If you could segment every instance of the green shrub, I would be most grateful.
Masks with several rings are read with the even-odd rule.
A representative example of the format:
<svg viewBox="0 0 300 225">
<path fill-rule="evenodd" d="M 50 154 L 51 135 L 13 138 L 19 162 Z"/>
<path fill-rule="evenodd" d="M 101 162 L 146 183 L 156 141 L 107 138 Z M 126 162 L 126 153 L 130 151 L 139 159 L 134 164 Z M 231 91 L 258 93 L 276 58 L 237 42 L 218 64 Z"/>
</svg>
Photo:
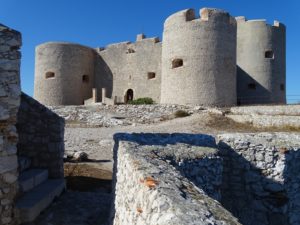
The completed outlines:
<svg viewBox="0 0 300 225">
<path fill-rule="evenodd" d="M 177 110 L 174 114 L 175 118 L 184 117 L 186 117 L 190 115 L 189 113 L 183 110 Z"/>
<path fill-rule="evenodd" d="M 136 105 L 149 104 L 154 104 L 154 102 L 152 98 L 146 97 L 144 98 L 140 98 L 133 100 L 128 101 L 128 104 Z"/>
</svg>

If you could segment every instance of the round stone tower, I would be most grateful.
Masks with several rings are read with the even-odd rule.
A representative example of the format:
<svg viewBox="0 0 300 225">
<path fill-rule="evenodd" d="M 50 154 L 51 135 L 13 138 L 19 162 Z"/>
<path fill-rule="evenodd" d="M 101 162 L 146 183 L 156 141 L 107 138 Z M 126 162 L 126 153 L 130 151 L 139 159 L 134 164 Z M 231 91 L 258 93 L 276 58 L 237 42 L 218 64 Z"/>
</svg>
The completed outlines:
<svg viewBox="0 0 300 225">
<path fill-rule="evenodd" d="M 275 20 L 274 25 L 266 24 L 266 20 L 246 20 L 245 17 L 237 17 L 237 92 L 238 104 L 282 104 L 286 103 L 286 49 L 286 29 L 284 25 L 276 21 Z"/>
<path fill-rule="evenodd" d="M 166 103 L 189 104 L 211 106 L 228 106 L 236 104 L 236 21 L 227 12 L 215 9 L 204 8 L 200 10 L 200 18 L 196 18 L 193 8 L 178 12 L 172 15 L 165 21 L 163 37 L 162 60 L 161 103 Z"/>
<path fill-rule="evenodd" d="M 82 105 L 86 99 L 91 98 L 94 78 L 94 51 L 90 48 L 76 44 L 49 42 L 36 47 L 34 92 L 34 98 L 43 104 L 48 105 Z"/>
</svg>

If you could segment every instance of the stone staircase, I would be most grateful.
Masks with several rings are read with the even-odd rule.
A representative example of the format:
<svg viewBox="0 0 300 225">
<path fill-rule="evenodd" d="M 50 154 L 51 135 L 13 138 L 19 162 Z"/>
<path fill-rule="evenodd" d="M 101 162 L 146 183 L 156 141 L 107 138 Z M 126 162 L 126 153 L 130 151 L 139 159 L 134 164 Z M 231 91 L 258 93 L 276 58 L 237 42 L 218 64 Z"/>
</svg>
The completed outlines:
<svg viewBox="0 0 300 225">
<path fill-rule="evenodd" d="M 19 181 L 19 190 L 20 196 L 17 200 L 16 207 L 20 216 L 20 223 L 28 223 L 34 221 L 38 215 L 50 205 L 56 197 L 58 197 L 65 189 L 65 179 L 49 179 L 47 170 L 43 169 L 26 168 L 22 168 L 23 171 L 20 172 Z"/>
</svg>

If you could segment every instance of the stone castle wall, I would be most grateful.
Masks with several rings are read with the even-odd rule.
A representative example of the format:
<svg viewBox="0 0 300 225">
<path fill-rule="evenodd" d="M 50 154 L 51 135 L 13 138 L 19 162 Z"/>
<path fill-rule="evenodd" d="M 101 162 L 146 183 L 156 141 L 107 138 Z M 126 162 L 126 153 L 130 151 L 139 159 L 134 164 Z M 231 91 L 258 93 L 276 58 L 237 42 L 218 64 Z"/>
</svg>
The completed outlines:
<svg viewBox="0 0 300 225">
<path fill-rule="evenodd" d="M 221 10 L 203 8 L 200 12 L 202 18 L 196 18 L 194 11 L 190 9 L 178 12 L 170 16 L 166 21 L 164 25 L 162 59 L 162 74 L 161 103 L 206 105 L 207 106 L 228 106 L 236 104 L 236 20 L 227 13 Z M 176 66 L 176 60 L 182 60 L 182 65 Z"/>
<path fill-rule="evenodd" d="M 265 225 L 277 225 L 300 224 L 300 179 L 299 174 L 300 164 L 299 160 L 300 156 L 300 138 L 299 134 L 285 133 L 278 133 L 274 134 L 268 133 L 262 133 L 260 134 L 225 134 L 219 136 L 219 146 L 220 154 L 224 161 L 223 166 L 222 198 L 222 203 L 226 209 L 230 211 L 245 225 L 252 225 L 256 224 Z"/>
<path fill-rule="evenodd" d="M 126 95 L 127 90 L 132 89 L 133 91 L 134 98 L 151 97 L 156 102 L 160 102 L 161 69 L 161 52 L 162 44 L 158 38 L 142 38 L 133 43 L 126 42 L 118 44 L 113 44 L 98 52 L 100 56 L 101 60 L 98 60 L 98 67 L 96 67 L 96 86 L 99 90 L 99 95 L 101 95 L 101 87 L 107 88 L 108 97 L 118 96 L 118 102 L 123 102 Z M 106 80 L 108 78 L 112 77 L 111 82 L 108 86 Z"/>
<path fill-rule="evenodd" d="M 114 168 L 115 198 L 115 204 L 112 211 L 112 215 L 114 215 L 113 225 L 131 225 L 135 224 L 146 225 L 166 225 L 173 224 L 180 225 L 215 224 L 217 225 L 226 224 L 230 225 L 239 224 L 237 220 L 215 200 L 207 195 L 218 198 L 220 189 L 222 172 L 222 161 L 218 156 L 214 140 L 211 136 L 203 135 L 177 134 L 116 134 L 115 137 L 116 144 L 114 150 L 115 163 Z M 191 180 L 186 179 L 187 174 Z"/>
<path fill-rule="evenodd" d="M 286 66 L 285 62 L 286 54 L 285 26 L 277 21 L 272 27 L 263 20 L 246 21 L 244 17 L 232 18 L 228 12 L 217 9 L 204 8 L 200 10 L 201 18 L 197 18 L 193 9 L 184 10 L 171 15 L 164 23 L 163 42 L 159 42 L 158 38 L 147 38 L 143 35 L 138 35 L 136 43 L 125 42 L 112 44 L 104 48 L 98 48 L 94 49 L 70 43 L 46 43 L 36 47 L 35 98 L 47 105 L 81 105 L 85 102 L 93 102 L 92 95 L 92 88 L 97 88 L 97 101 L 104 99 L 110 102 L 126 103 L 130 95 L 134 98 L 149 97 L 158 103 L 175 104 L 188 104 L 210 106 L 229 106 L 237 104 L 284 104 L 286 100 Z M 90 80 L 85 83 L 83 78 L 86 74 Z M 106 96 L 102 96 L 102 88 L 106 89 Z"/>
<path fill-rule="evenodd" d="M 285 50 L 286 42 L 286 29 L 284 25 L 276 21 L 271 25 L 267 24 L 265 20 L 247 20 L 243 17 L 237 17 L 237 80 L 238 84 L 237 88 L 238 102 L 240 104 L 247 104 L 286 103 L 286 54 Z"/>
<path fill-rule="evenodd" d="M 23 93 L 21 97 L 21 103 L 18 114 L 18 120 L 16 125 L 19 136 L 18 149 L 18 157 L 25 157 L 30 159 L 32 168 L 40 168 L 47 169 L 50 178 L 63 178 L 64 176 L 63 164 L 64 144 L 64 119 L 59 116 L 35 100 Z"/>
<path fill-rule="evenodd" d="M 82 105 L 84 101 L 92 96 L 92 89 L 94 86 L 94 64 L 95 52 L 90 48 L 76 44 L 66 43 L 59 43 L 49 42 L 36 47 L 36 59 L 34 89 L 34 98 L 47 105 Z"/>
<path fill-rule="evenodd" d="M 18 176 L 18 171 L 17 148 L 18 136 L 15 125 L 17 120 L 17 114 L 20 103 L 20 96 L 21 92 L 20 87 L 20 62 L 21 54 L 18 50 L 21 46 L 21 34 L 1 24 L 0 25 L 0 127 L 1 125 L 0 134 L 0 225 L 12 225 L 17 224 L 17 216 L 14 208 L 14 204 L 18 189 L 18 184 L 17 180 Z"/>
</svg>

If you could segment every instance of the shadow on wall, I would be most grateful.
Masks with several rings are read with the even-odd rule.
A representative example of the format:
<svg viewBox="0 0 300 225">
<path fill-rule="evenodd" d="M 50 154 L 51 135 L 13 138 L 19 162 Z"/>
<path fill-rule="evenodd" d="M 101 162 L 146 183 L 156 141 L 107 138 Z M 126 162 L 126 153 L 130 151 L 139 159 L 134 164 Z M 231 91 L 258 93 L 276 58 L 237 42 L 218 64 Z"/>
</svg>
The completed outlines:
<svg viewBox="0 0 300 225">
<path fill-rule="evenodd" d="M 135 142 L 139 144 L 140 145 L 161 145 L 159 146 L 174 145 L 180 143 L 182 143 L 196 146 L 211 147 L 216 147 L 216 142 L 214 137 L 209 135 L 203 134 L 198 134 L 176 133 L 131 133 L 133 134 L 127 133 L 118 133 L 114 135 L 115 144 L 116 143 L 120 141 L 126 141 Z"/>
<path fill-rule="evenodd" d="M 271 92 L 261 85 L 246 72 L 241 68 L 237 65 L 237 103 L 238 105 L 257 104 L 268 104 L 272 103 L 272 96 Z"/>
<path fill-rule="evenodd" d="M 287 163 L 283 161 L 279 162 L 279 159 L 271 155 L 269 159 L 263 158 L 259 162 L 255 156 L 255 149 L 253 152 L 249 152 L 249 149 L 238 150 L 242 152 L 238 152 L 225 143 L 221 141 L 219 145 L 220 154 L 223 159 L 223 173 L 221 193 L 222 198 L 221 202 L 223 206 L 239 219 L 242 224 L 247 225 L 279 225 L 300 224 L 298 223 L 290 223 L 289 221 L 293 220 L 292 214 L 297 215 L 296 213 L 289 210 L 292 203 L 290 189 L 294 178 L 290 177 L 291 171 Z M 273 178 L 277 176 L 278 181 L 281 172 L 282 173 L 284 182 L 275 181 Z M 243 151 L 248 151 L 247 154 L 250 159 L 246 159 L 243 155 Z M 276 167 L 271 169 L 271 166 L 266 165 L 266 161 L 268 161 Z M 260 165 L 261 169 L 253 164 Z M 295 161 L 293 165 L 298 165 Z M 298 168 L 298 172 L 293 174 L 299 173 L 299 165 Z"/>
<path fill-rule="evenodd" d="M 21 104 L 18 112 L 16 125 L 19 137 L 17 148 L 17 152 L 19 163 L 19 172 L 23 172 L 27 169 L 36 168 L 48 170 L 50 178 L 63 178 L 64 176 L 63 164 L 64 144 L 64 119 L 59 116 L 37 101 L 23 93 L 21 94 Z"/>
<path fill-rule="evenodd" d="M 99 54 L 95 54 L 95 87 L 99 88 L 98 89 L 98 101 L 101 101 L 102 97 L 102 88 L 106 88 L 106 96 L 104 97 L 111 98 L 112 98 L 113 86 L 113 74 L 110 68 Z"/>
<path fill-rule="evenodd" d="M 215 199 L 219 199 L 220 195 L 220 190 L 222 167 L 221 169 L 222 164 L 221 160 L 217 155 L 216 143 L 215 138 L 209 135 L 201 134 L 173 133 L 172 134 L 168 133 L 118 133 L 114 135 L 115 146 L 114 144 L 114 165 L 113 172 L 114 176 L 113 183 L 113 193 L 116 193 L 115 186 L 116 188 L 116 182 L 118 156 L 119 142 L 122 141 L 134 142 L 141 145 L 157 146 L 157 151 L 151 152 L 162 161 L 166 161 L 176 168 L 181 175 L 187 178 L 202 190 L 209 196 Z M 203 151 L 207 151 L 204 155 L 213 157 L 204 157 L 203 155 L 199 158 L 191 156 L 195 153 L 189 148 L 177 145 L 175 152 L 169 152 L 161 151 L 162 148 L 159 148 L 159 146 L 164 148 L 168 145 L 176 145 L 178 144 L 187 144 L 193 146 L 205 147 Z M 113 220 L 115 213 L 115 207 L 112 203 L 111 220 Z M 215 167 L 219 168 L 218 172 L 215 171 Z M 191 170 L 196 173 L 193 175 L 191 174 Z M 209 149 L 214 151 L 210 153 Z M 195 163 L 194 168 L 192 163 Z M 215 186 L 211 183 L 217 184 Z M 213 171 L 210 169 L 213 168 Z"/>
</svg>

